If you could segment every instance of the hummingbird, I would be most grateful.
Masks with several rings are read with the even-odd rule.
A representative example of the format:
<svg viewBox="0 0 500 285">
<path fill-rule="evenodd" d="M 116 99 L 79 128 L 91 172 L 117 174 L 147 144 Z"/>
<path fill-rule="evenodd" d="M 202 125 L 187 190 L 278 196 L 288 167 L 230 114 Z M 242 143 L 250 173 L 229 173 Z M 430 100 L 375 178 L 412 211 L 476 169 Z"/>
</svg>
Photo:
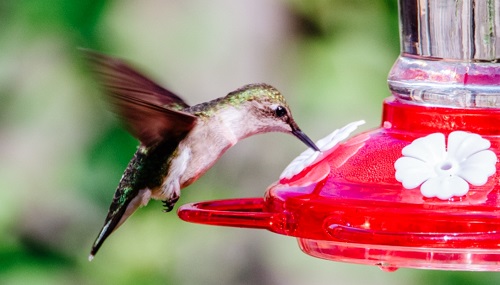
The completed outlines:
<svg viewBox="0 0 500 285">
<path fill-rule="evenodd" d="M 146 77 L 122 60 L 95 52 L 85 51 L 91 67 L 101 81 L 107 98 L 113 110 L 121 119 L 125 127 L 140 143 L 133 157 L 127 166 L 116 190 L 103 225 L 91 249 L 89 260 L 92 260 L 106 238 L 140 207 L 146 205 L 150 199 L 162 200 L 165 208 L 165 213 L 171 211 L 180 196 L 180 191 L 194 182 L 215 164 L 224 152 L 241 140 L 250 136 L 270 132 L 280 132 L 292 134 L 312 149 L 320 151 L 312 140 L 298 127 L 282 94 L 275 88 L 267 84 L 249 84 L 229 93 L 225 96 L 211 101 L 191 106 L 178 96 Z"/>
</svg>

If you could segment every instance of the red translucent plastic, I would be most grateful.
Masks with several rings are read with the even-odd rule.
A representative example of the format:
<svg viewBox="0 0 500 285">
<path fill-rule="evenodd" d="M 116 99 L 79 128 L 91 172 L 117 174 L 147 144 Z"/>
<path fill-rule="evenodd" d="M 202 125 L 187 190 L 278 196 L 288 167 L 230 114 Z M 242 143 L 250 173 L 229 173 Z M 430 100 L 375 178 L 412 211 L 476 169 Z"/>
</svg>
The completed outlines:
<svg viewBox="0 0 500 285">
<path fill-rule="evenodd" d="M 230 226 L 252 228 L 268 228 L 273 215 L 273 213 L 263 211 L 263 198 L 244 198 L 246 199 L 223 200 L 209 201 L 185 205 L 180 208 L 178 214 L 183 220 L 208 224 L 223 226 Z"/>
<path fill-rule="evenodd" d="M 480 187 L 471 186 L 469 191 L 465 196 L 442 200 L 435 198 L 425 198 L 418 189 L 405 189 L 395 178 L 394 162 L 401 156 L 401 149 L 417 138 L 436 132 L 447 134 L 458 129 L 477 133 L 491 142 L 491 150 L 497 154 L 500 143 L 500 111 L 496 109 L 459 109 L 405 104 L 389 98 L 384 103 L 383 119 L 381 128 L 358 135 L 338 145 L 336 149 L 317 163 L 305 169 L 291 179 L 278 181 L 267 190 L 264 198 L 241 199 L 206 202 L 184 205 L 179 210 L 179 216 L 186 221 L 216 225 L 260 228 L 281 234 L 297 237 L 302 250 L 310 255 L 331 260 L 377 265 L 389 271 L 399 267 L 427 268 L 457 270 L 481 270 L 500 271 L 500 188 L 497 174 L 490 176 L 487 183 Z"/>
</svg>

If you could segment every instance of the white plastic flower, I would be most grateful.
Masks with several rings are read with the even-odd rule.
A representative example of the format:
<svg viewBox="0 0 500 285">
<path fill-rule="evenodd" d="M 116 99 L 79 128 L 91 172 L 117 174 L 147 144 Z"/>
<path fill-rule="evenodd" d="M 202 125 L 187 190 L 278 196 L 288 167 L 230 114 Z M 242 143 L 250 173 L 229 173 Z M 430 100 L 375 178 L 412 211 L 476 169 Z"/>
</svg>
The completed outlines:
<svg viewBox="0 0 500 285">
<path fill-rule="evenodd" d="M 460 131 L 454 131 L 448 135 L 448 142 L 446 147 L 444 133 L 435 133 L 415 140 L 402 150 L 403 157 L 399 158 L 395 163 L 397 181 L 402 182 L 404 188 L 413 189 L 421 185 L 420 189 L 423 196 L 430 198 L 435 197 L 446 200 L 454 196 L 464 196 L 469 190 L 469 185 L 480 186 L 486 184 L 489 176 L 493 175 L 496 171 L 495 165 L 497 161 L 497 157 L 493 151 L 489 150 L 491 143 L 477 134 Z"/>
<path fill-rule="evenodd" d="M 359 126 L 365 123 L 364 119 L 359 121 L 353 122 L 340 129 L 337 129 L 327 136 L 320 140 L 316 142 L 316 146 L 321 150 L 321 152 L 315 151 L 310 148 L 303 152 L 290 163 L 285 169 L 280 176 L 280 179 L 289 179 L 299 173 L 305 168 L 310 165 L 313 164 L 321 153 L 324 153 L 333 148 L 341 141 L 345 139 Z"/>
</svg>

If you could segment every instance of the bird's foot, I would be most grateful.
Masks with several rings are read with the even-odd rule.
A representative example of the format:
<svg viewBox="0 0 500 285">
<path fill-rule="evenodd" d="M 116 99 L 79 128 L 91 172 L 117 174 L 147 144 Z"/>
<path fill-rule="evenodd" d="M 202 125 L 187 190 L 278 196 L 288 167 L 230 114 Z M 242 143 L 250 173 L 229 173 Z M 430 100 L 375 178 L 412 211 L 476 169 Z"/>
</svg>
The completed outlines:
<svg viewBox="0 0 500 285">
<path fill-rule="evenodd" d="M 164 200 L 162 201 L 165 208 L 165 209 L 162 211 L 166 213 L 172 211 L 172 210 L 174 207 L 174 206 L 179 199 L 179 195 L 173 195 L 173 196 L 168 199 L 169 200 Z"/>
</svg>

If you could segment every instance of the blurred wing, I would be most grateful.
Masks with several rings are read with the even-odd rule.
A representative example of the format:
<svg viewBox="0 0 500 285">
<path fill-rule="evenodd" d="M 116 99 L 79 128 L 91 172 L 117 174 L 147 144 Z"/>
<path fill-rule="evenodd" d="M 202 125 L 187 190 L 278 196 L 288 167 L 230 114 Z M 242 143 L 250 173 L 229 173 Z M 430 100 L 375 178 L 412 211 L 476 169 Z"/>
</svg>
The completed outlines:
<svg viewBox="0 0 500 285">
<path fill-rule="evenodd" d="M 96 71 L 101 79 L 111 102 L 115 106 L 115 111 L 122 119 L 130 133 L 145 145 L 150 146 L 162 141 L 174 139 L 181 140 L 194 125 L 196 117 L 180 110 L 189 107 L 180 97 L 158 85 L 151 80 L 136 71 L 120 60 L 96 53 L 85 51 L 92 64 L 93 69 Z"/>
<path fill-rule="evenodd" d="M 190 114 L 161 107 L 150 103 L 133 96 L 120 94 L 112 96 L 111 100 L 115 106 L 116 111 L 122 118 L 129 132 L 146 146 L 151 146 L 163 141 L 172 140 L 179 141 L 193 128 L 196 117 Z"/>
<path fill-rule="evenodd" d="M 135 92 L 134 97 L 139 93 L 143 100 L 155 105 L 161 106 L 172 109 L 180 110 L 189 107 L 181 98 L 170 91 L 160 86 L 131 67 L 121 60 L 116 58 L 110 57 L 93 51 L 85 50 L 87 57 L 92 63 L 95 70 L 104 81 L 105 86 L 112 91 L 125 94 Z"/>
</svg>

